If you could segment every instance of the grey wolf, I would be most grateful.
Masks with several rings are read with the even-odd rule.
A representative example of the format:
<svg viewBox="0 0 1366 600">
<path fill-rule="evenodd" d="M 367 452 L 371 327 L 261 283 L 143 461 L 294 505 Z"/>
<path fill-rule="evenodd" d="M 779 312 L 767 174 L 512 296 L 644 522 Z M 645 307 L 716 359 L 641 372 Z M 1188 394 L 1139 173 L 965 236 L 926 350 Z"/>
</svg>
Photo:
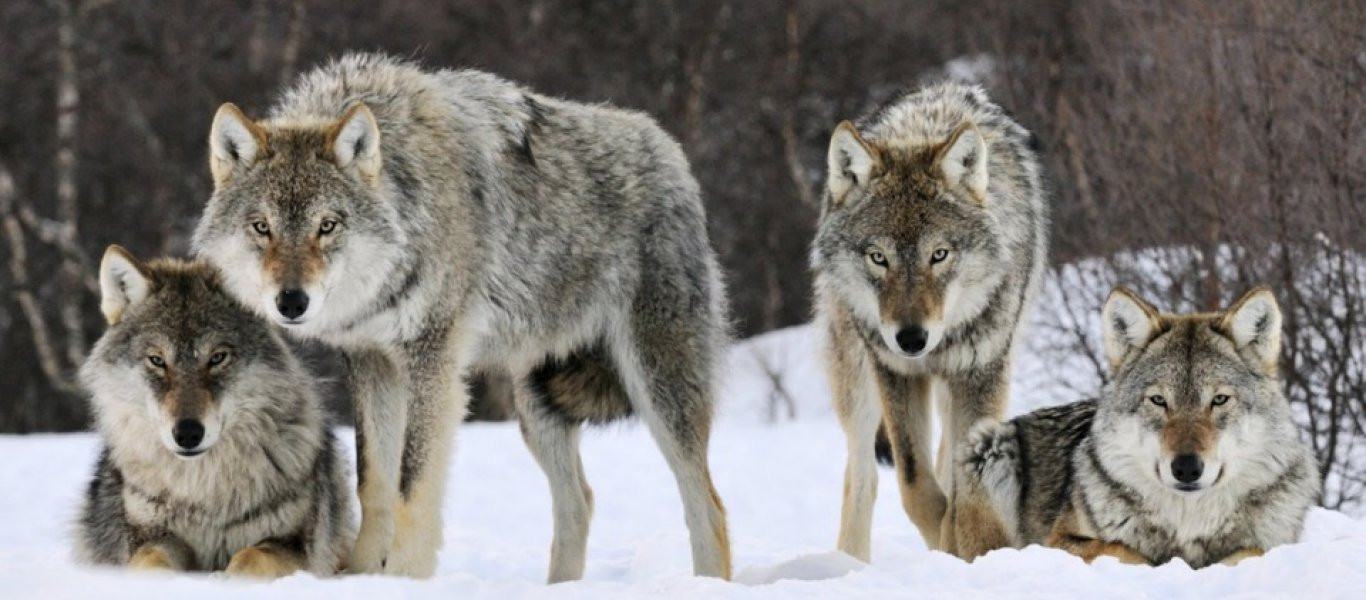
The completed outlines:
<svg viewBox="0 0 1366 600">
<path fill-rule="evenodd" d="M 77 524 L 77 556 L 88 563 L 159 569 L 213 571 L 274 578 L 302 569 L 321 575 L 335 574 L 355 535 L 347 467 L 337 453 L 311 379 L 273 328 L 226 293 L 217 271 L 205 263 L 168 259 L 139 262 L 119 246 L 110 246 L 100 264 L 101 307 L 109 325 L 80 371 L 105 442 Z"/>
<path fill-rule="evenodd" d="M 1045 544 L 1075 553 L 1088 561 L 1104 554 L 1129 563 L 1160 564 L 1179 557 L 1197 569 L 1218 562 L 1232 564 L 1298 538 L 1309 506 L 1321 490 L 1313 451 L 1298 438 L 1278 373 L 1281 316 L 1274 295 L 1264 288 L 1250 291 L 1223 313 L 1178 315 L 1162 314 L 1131 292 L 1119 288 L 1110 294 L 1103 311 L 1104 343 L 1112 377 L 1099 399 L 1035 411 L 1004 424 L 987 422 L 976 428 L 961 451 L 961 492 L 989 499 L 996 518 L 977 525 L 980 530 L 996 532 L 1003 545 Z M 966 559 L 992 548 L 983 546 L 965 555 Z"/>
<path fill-rule="evenodd" d="M 348 570 L 431 576 L 441 542 L 440 508 L 453 429 L 467 409 L 466 373 L 497 369 L 513 374 L 523 438 L 549 479 L 554 515 L 549 581 L 580 579 L 593 503 L 578 452 L 581 425 L 638 415 L 646 422 L 674 474 L 683 501 L 696 574 L 729 577 L 730 557 L 724 510 L 712 484 L 707 458 L 717 360 L 727 337 L 722 284 L 707 235 L 699 187 L 678 144 L 644 114 L 546 97 L 484 72 L 426 69 L 384 56 L 357 53 L 303 75 L 261 122 L 250 119 L 231 103 L 220 108 L 210 131 L 211 168 L 216 187 L 194 237 L 198 254 L 223 269 L 228 286 L 239 298 L 295 336 L 320 340 L 343 351 L 356 410 L 361 528 Z"/>
<path fill-rule="evenodd" d="M 875 438 L 882 422 L 900 485 L 903 507 L 930 547 L 952 552 L 958 543 L 957 514 L 986 508 L 958 505 L 953 494 L 951 449 L 980 418 L 1001 419 L 1007 399 L 1013 349 L 1046 262 L 1048 220 L 1046 199 L 1031 134 L 990 101 L 980 88 L 945 82 L 902 96 L 855 123 L 840 123 L 829 144 L 827 188 L 811 255 L 817 322 L 826 337 L 824 351 L 836 409 L 849 443 L 838 548 L 859 559 L 869 560 L 872 507 L 876 489 Z M 935 398 L 943 430 L 937 469 L 932 469 L 930 454 L 930 396 Z"/>
</svg>

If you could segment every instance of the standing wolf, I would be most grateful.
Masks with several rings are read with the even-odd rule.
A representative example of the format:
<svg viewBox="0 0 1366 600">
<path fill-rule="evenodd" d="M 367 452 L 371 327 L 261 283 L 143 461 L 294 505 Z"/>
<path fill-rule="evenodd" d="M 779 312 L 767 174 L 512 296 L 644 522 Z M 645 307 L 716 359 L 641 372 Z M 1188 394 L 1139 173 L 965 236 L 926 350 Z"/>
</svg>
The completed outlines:
<svg viewBox="0 0 1366 600">
<path fill-rule="evenodd" d="M 1298 438 L 1278 374 L 1281 315 L 1269 290 L 1253 289 L 1223 314 L 1163 315 L 1129 291 L 1112 291 L 1103 311 L 1104 344 L 1113 377 L 1099 399 L 1040 410 L 1004 423 L 986 423 L 973 431 L 962 450 L 960 493 L 983 498 L 994 507 L 995 521 L 982 524 L 981 529 L 999 531 L 999 543 L 965 551 L 967 559 L 998 546 L 1041 543 L 1067 550 L 1088 560 L 1107 554 L 1126 562 L 1159 564 L 1180 557 L 1196 569 L 1219 561 L 1229 564 L 1299 538 L 1308 507 L 1319 494 L 1320 485 L 1312 450 Z"/>
<path fill-rule="evenodd" d="M 92 396 L 97 426 L 106 441 L 78 523 L 77 555 L 95 564 L 201 571 L 226 569 L 230 573 L 275 578 L 303 568 L 321 576 L 335 574 L 355 533 L 345 464 L 337 455 L 310 378 L 272 327 L 223 291 L 218 273 L 205 263 L 168 260 L 139 263 L 118 246 L 110 246 L 100 266 L 101 307 L 110 325 L 80 372 Z"/>
<path fill-rule="evenodd" d="M 441 541 L 440 511 L 452 431 L 466 410 L 465 374 L 483 368 L 504 368 L 517 378 L 515 401 L 526 443 L 548 477 L 555 515 L 549 581 L 581 578 L 592 504 L 578 449 L 581 424 L 639 414 L 647 424 L 675 475 L 683 501 L 696 574 L 729 577 L 730 563 L 725 514 L 708 472 L 707 451 L 713 406 L 714 364 L 726 339 L 722 287 L 708 238 L 699 190 L 680 147 L 649 118 L 636 113 L 557 100 L 476 71 L 428 71 L 379 55 L 350 55 L 301 78 L 261 123 L 249 119 L 230 103 L 219 109 L 209 137 L 215 190 L 194 237 L 198 253 L 222 268 L 234 293 L 296 336 L 320 339 L 343 350 L 356 411 L 362 525 L 349 570 L 430 576 Z"/>
<path fill-rule="evenodd" d="M 984 507 L 955 505 L 948 452 L 981 417 L 1000 419 L 1006 403 L 1012 351 L 1023 315 L 1035 293 L 1047 257 L 1047 209 L 1037 158 L 1030 147 L 1031 135 L 988 99 L 980 88 L 942 83 L 900 98 L 857 123 L 841 122 L 830 139 L 827 190 L 812 254 L 818 322 L 826 335 L 825 355 L 837 412 L 849 441 L 839 548 L 861 560 L 869 560 L 872 507 L 876 491 L 875 436 L 881 422 L 889 439 L 905 510 L 930 547 L 952 552 L 957 538 L 973 531 L 955 531 L 956 513 Z M 943 426 L 937 479 L 930 463 L 930 402 L 932 389 Z"/>
</svg>

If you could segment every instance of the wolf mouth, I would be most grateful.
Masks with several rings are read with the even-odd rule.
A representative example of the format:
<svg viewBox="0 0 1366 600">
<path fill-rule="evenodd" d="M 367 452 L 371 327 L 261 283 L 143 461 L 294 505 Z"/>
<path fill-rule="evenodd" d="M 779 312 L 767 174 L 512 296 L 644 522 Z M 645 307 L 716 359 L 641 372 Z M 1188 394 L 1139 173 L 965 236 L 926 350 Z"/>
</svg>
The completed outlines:
<svg viewBox="0 0 1366 600">
<path fill-rule="evenodd" d="M 177 450 L 175 451 L 178 456 L 185 459 L 192 459 L 197 457 L 205 453 L 207 449 L 200 449 L 198 450 Z"/>
</svg>

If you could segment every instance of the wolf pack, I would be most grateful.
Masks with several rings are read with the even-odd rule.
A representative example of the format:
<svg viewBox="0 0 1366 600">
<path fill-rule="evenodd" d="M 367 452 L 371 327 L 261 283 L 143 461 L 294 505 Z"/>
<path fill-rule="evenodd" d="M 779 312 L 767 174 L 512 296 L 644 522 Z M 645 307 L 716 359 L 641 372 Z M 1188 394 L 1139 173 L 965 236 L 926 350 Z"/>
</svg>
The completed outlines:
<svg viewBox="0 0 1366 600">
<path fill-rule="evenodd" d="M 594 499 L 578 452 L 582 428 L 634 416 L 644 422 L 677 481 L 696 575 L 730 578 L 732 566 L 726 511 L 709 472 L 708 445 L 729 333 L 723 279 L 708 237 L 700 188 L 678 143 L 643 113 L 549 97 L 478 70 L 437 70 L 379 54 L 349 54 L 301 76 L 259 120 L 228 102 L 214 116 L 208 139 L 213 191 L 193 236 L 194 258 L 138 259 L 117 244 L 105 251 L 98 277 L 107 327 L 81 371 L 104 443 L 77 522 L 76 556 L 97 565 L 272 577 L 295 573 L 433 576 L 442 539 L 441 510 L 454 430 L 467 414 L 469 375 L 495 369 L 512 374 L 515 413 L 526 445 L 548 479 L 553 511 L 548 582 L 581 579 Z M 1222 312 L 1172 315 L 1120 287 L 1098 308 L 1109 378 L 1098 397 L 1034 411 L 1005 422 L 1014 353 L 1047 265 L 1049 201 L 1035 138 L 976 86 L 945 82 L 910 91 L 831 133 L 824 195 L 810 255 L 815 315 L 836 414 L 848 441 L 837 549 L 868 562 L 879 458 L 893 466 L 904 512 L 930 548 L 970 560 L 993 550 L 1041 543 L 1091 561 L 1104 555 L 1135 564 L 1231 565 L 1297 539 L 1321 485 L 1314 455 L 1298 435 L 1278 372 L 1282 315 L 1272 291 L 1253 288 Z M 355 464 L 341 455 L 313 377 L 291 350 L 290 340 L 315 340 L 340 351 L 355 422 Z"/>
</svg>

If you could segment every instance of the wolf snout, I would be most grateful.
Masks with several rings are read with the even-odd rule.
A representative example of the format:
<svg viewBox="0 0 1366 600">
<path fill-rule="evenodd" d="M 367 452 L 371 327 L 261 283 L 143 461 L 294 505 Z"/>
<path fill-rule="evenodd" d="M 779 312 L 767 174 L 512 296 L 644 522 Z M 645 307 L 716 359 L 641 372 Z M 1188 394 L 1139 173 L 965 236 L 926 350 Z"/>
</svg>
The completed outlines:
<svg viewBox="0 0 1366 600">
<path fill-rule="evenodd" d="M 174 425 L 172 431 L 172 436 L 176 444 L 182 449 L 187 451 L 194 450 L 203 441 L 205 433 L 205 429 L 202 423 L 196 419 L 180 419 Z"/>
<path fill-rule="evenodd" d="M 1194 484 L 1199 481 L 1203 473 L 1203 462 L 1197 455 L 1191 454 L 1183 454 L 1175 457 L 1171 464 L 1171 471 L 1174 478 L 1182 484 Z"/>
<path fill-rule="evenodd" d="M 902 351 L 913 355 L 918 354 L 924 350 L 928 342 L 929 336 L 928 331 L 922 327 L 917 325 L 913 325 L 903 328 L 896 333 L 895 340 Z"/>
<path fill-rule="evenodd" d="M 276 298 L 276 307 L 280 314 L 286 318 L 291 320 L 299 318 L 307 311 L 309 303 L 309 296 L 303 290 L 297 289 L 285 289 L 278 294 Z"/>
</svg>

